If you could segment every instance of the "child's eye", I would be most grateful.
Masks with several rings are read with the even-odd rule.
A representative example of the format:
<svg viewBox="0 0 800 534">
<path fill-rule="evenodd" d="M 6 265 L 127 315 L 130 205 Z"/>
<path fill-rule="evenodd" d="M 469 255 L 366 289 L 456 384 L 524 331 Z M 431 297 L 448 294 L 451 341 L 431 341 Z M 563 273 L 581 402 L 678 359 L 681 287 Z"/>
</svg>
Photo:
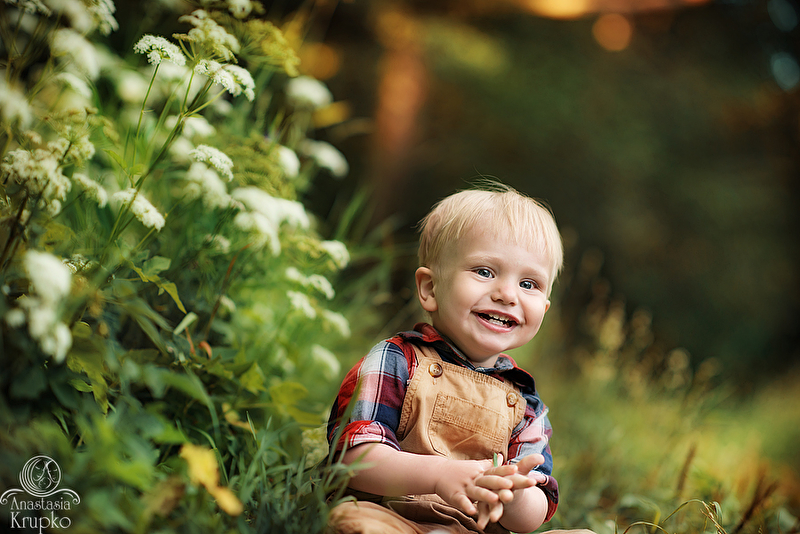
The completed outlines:
<svg viewBox="0 0 800 534">
<path fill-rule="evenodd" d="M 529 290 L 534 289 L 538 287 L 538 285 L 535 281 L 529 280 L 524 280 L 520 282 L 520 287 L 524 289 Z"/>
<path fill-rule="evenodd" d="M 490 278 L 492 274 L 490 270 L 485 268 L 479 268 L 475 270 L 475 272 L 478 276 L 486 278 Z"/>
</svg>

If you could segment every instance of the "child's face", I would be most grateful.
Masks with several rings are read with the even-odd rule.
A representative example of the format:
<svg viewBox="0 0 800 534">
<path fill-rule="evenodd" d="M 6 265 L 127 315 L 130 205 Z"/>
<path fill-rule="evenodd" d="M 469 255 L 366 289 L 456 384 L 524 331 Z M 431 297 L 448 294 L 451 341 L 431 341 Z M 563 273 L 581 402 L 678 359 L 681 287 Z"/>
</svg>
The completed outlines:
<svg viewBox="0 0 800 534">
<path fill-rule="evenodd" d="M 433 326 L 452 341 L 475 364 L 488 367 L 493 365 L 499 353 L 524 345 L 535 336 L 550 305 L 547 294 L 551 261 L 544 253 L 522 247 L 510 240 L 478 230 L 470 232 L 457 242 L 446 247 L 436 269 L 421 267 L 416 273 L 418 293 L 423 308 L 431 314 Z"/>
</svg>

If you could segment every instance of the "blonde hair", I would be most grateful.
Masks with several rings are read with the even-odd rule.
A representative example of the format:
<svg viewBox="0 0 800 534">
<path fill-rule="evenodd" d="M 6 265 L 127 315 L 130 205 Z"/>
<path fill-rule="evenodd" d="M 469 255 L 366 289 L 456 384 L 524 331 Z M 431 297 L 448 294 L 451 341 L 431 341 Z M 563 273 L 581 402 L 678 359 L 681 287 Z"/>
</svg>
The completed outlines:
<svg viewBox="0 0 800 534">
<path fill-rule="evenodd" d="M 563 244 L 553 214 L 544 203 L 520 193 L 513 188 L 497 182 L 482 183 L 478 188 L 460 191 L 445 198 L 436 204 L 429 214 L 420 221 L 419 262 L 421 266 L 435 268 L 446 246 L 456 241 L 475 228 L 485 229 L 509 237 L 518 245 L 533 248 L 546 254 L 552 261 L 549 279 L 548 295 L 563 262 Z"/>
</svg>

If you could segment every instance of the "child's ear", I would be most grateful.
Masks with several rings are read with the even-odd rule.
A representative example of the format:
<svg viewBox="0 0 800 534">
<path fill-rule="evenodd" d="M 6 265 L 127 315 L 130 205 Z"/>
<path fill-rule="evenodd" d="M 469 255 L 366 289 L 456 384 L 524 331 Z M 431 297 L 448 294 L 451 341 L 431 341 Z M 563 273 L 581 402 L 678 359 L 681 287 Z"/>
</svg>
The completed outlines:
<svg viewBox="0 0 800 534">
<path fill-rule="evenodd" d="M 437 311 L 438 307 L 434 293 L 433 271 L 427 267 L 419 267 L 416 272 L 415 276 L 418 298 L 424 310 L 430 313 Z"/>
<path fill-rule="evenodd" d="M 545 309 L 545 313 L 549 310 L 551 303 L 549 299 L 547 301 L 546 299 Z"/>
</svg>

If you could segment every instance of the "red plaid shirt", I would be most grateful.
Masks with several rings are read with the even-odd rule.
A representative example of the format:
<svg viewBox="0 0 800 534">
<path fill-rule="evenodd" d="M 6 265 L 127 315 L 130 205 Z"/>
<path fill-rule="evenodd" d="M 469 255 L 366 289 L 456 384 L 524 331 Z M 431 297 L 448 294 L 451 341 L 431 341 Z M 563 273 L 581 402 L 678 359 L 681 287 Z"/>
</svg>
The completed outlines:
<svg viewBox="0 0 800 534">
<path fill-rule="evenodd" d="M 328 440 L 337 451 L 365 443 L 382 443 L 401 450 L 396 435 L 406 390 L 417 366 L 414 350 L 408 340 L 432 346 L 444 361 L 472 369 L 477 372 L 515 383 L 528 403 L 522 422 L 513 430 L 509 445 L 509 463 L 514 463 L 523 457 L 533 453 L 541 453 L 546 461 L 535 470 L 548 476 L 547 483 L 540 486 L 548 499 L 547 521 L 554 515 L 558 501 L 558 483 L 551 475 L 553 463 L 549 444 L 552 428 L 547 417 L 548 409 L 537 395 L 533 378 L 506 355 L 500 355 L 493 368 L 477 368 L 453 345 L 430 325 L 417 324 L 414 331 L 401 333 L 392 338 L 379 343 L 346 374 L 332 409 L 328 425 Z M 344 414 L 349 414 L 344 429 L 340 428 Z M 332 444 L 337 435 L 337 442 Z"/>
</svg>

